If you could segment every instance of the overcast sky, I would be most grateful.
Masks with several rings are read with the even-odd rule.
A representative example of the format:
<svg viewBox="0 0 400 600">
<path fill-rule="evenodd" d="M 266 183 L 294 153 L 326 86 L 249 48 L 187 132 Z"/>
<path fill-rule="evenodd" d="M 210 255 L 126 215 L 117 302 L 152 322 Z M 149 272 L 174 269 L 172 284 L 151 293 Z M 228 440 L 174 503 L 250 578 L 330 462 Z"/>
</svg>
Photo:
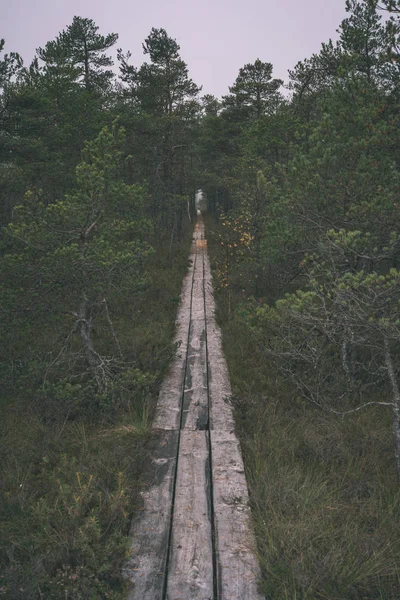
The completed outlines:
<svg viewBox="0 0 400 600">
<path fill-rule="evenodd" d="M 55 38 L 60 31 L 70 24 L 74 15 L 91 18 L 97 23 L 102 34 L 113 32 L 119 33 L 119 40 L 116 46 L 132 52 L 132 62 L 139 66 L 144 60 L 141 45 L 152 27 L 163 28 L 180 44 L 182 57 L 188 64 L 191 76 L 198 85 L 203 85 L 203 92 L 220 96 L 227 93 L 229 85 L 233 84 L 240 67 L 259 58 L 274 65 L 274 76 L 287 80 L 287 70 L 303 59 L 318 51 L 322 42 L 337 38 L 336 30 L 345 15 L 345 0 L 198 0 L 118 0 L 14 0 L 10 1 L 0 0 L 3 4 L 0 37 L 6 38 L 6 51 L 18 51 L 29 64 L 36 48 Z"/>
</svg>

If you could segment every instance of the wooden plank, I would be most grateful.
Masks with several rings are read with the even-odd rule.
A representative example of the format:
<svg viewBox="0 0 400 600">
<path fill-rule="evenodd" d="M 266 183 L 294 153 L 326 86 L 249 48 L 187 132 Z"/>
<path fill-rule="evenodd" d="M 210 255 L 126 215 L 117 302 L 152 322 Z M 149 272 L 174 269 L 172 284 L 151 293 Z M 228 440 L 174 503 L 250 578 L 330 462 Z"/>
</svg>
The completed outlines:
<svg viewBox="0 0 400 600">
<path fill-rule="evenodd" d="M 214 296 L 212 280 L 203 279 L 204 292 L 205 302 L 205 307 L 207 318 L 214 318 L 216 313 L 216 304 L 214 298 Z"/>
<path fill-rule="evenodd" d="M 194 320 L 198 320 L 200 319 L 204 320 L 205 315 L 204 310 L 204 306 L 197 305 L 191 309 L 193 310 L 187 309 L 186 308 L 184 312 L 182 309 L 182 314 L 185 312 L 189 320 L 190 320 L 190 318 Z"/>
<path fill-rule="evenodd" d="M 177 312 L 176 322 L 178 326 L 180 322 L 180 315 L 182 311 L 190 309 L 191 301 L 191 295 L 192 291 L 193 281 L 194 267 L 191 272 L 186 275 L 182 287 L 179 304 Z"/>
<path fill-rule="evenodd" d="M 206 279 L 210 280 L 212 279 L 210 263 L 209 257 L 208 253 L 205 253 L 204 258 L 204 274 Z"/>
<path fill-rule="evenodd" d="M 192 296 L 193 276 L 196 260 L 194 256 L 188 273 L 185 277 L 181 294 L 181 299 L 176 320 L 177 328 L 174 341 L 179 344 L 175 357 L 168 373 L 161 386 L 157 404 L 155 417 L 153 423 L 153 429 L 163 429 L 168 430 L 179 429 L 180 425 L 180 416 L 186 366 L 187 350 L 190 321 Z"/>
<path fill-rule="evenodd" d="M 153 423 L 153 429 L 179 429 L 180 419 L 180 415 L 186 367 L 187 347 L 187 333 L 186 340 L 178 349 L 170 369 L 161 386 L 157 404 L 155 417 Z M 187 316 L 187 329 L 189 329 L 189 313 Z"/>
<path fill-rule="evenodd" d="M 203 266 L 204 258 L 207 250 L 204 246 L 206 240 L 197 240 L 196 245 L 196 250 L 197 262 L 196 267 L 194 271 L 194 280 L 203 280 L 203 270 L 204 272 Z"/>
<path fill-rule="evenodd" d="M 209 356 L 214 357 L 219 357 L 224 358 L 222 340 L 222 333 L 220 328 L 213 317 L 207 319 L 207 336 L 208 352 Z"/>
<path fill-rule="evenodd" d="M 181 431 L 180 453 L 178 464 L 177 482 L 172 533 L 170 563 L 168 575 L 167 600 L 208 600 L 213 599 L 213 576 L 210 501 L 210 490 L 208 478 L 208 463 L 207 432 L 199 431 Z"/>
<path fill-rule="evenodd" d="M 207 321 L 208 372 L 208 380 L 210 404 L 210 429 L 224 431 L 234 431 L 235 426 L 233 412 L 231 403 L 232 393 L 228 368 L 222 349 L 221 332 L 214 319 L 210 317 Z"/>
<path fill-rule="evenodd" d="M 203 281 L 203 271 L 199 269 L 198 268 L 194 274 L 194 281 L 199 280 Z"/>
<path fill-rule="evenodd" d="M 191 252 L 188 258 L 188 268 L 186 273 L 182 282 L 182 294 L 184 291 L 185 287 L 192 278 L 195 267 L 196 257 L 196 252 Z"/>
<path fill-rule="evenodd" d="M 207 320 L 207 338 L 209 381 L 210 405 L 210 428 L 215 430 L 228 431 L 233 431 L 235 426 L 231 402 L 232 392 L 230 382 L 229 373 L 223 350 L 221 329 L 217 324 L 215 318 L 215 301 L 213 293 L 212 282 L 205 282 L 205 300 Z M 209 261 L 207 256 L 205 262 L 205 269 L 209 271 Z"/>
<path fill-rule="evenodd" d="M 185 297 L 185 303 L 182 307 L 179 312 L 180 315 L 187 315 L 190 310 L 192 320 L 193 319 L 197 319 L 204 318 L 204 301 L 203 278 L 203 274 L 202 257 L 201 253 L 197 253 L 192 276 L 193 284 L 191 291 L 191 303 L 188 303 Z"/>
<path fill-rule="evenodd" d="M 213 495 L 214 505 L 214 521 L 216 541 L 217 563 L 217 577 L 220 600 L 262 600 L 257 588 L 257 582 L 259 578 L 259 568 L 255 553 L 255 541 L 251 526 L 247 487 L 239 442 L 234 433 L 223 431 L 211 431 Z"/>
<path fill-rule="evenodd" d="M 184 396 L 183 399 L 183 406 L 182 427 L 185 429 L 200 429 L 204 430 L 208 428 L 208 404 L 207 371 L 206 332 L 204 319 L 191 320 L 188 350 Z"/>
<path fill-rule="evenodd" d="M 196 238 L 199 236 L 203 236 L 204 239 L 205 228 L 204 223 L 202 216 L 199 216 L 195 225 L 195 227 L 193 237 Z"/>
<path fill-rule="evenodd" d="M 199 241 L 197 242 L 196 253 L 196 258 L 197 256 L 196 264 L 193 275 L 194 281 L 194 282 L 203 280 L 203 264 L 205 253 L 204 249 L 200 246 L 204 243 Z"/>
<path fill-rule="evenodd" d="M 202 218 L 200 217 L 199 217 L 196 222 L 193 235 L 195 236 L 199 234 L 199 232 L 204 232 L 204 223 Z"/>
<path fill-rule="evenodd" d="M 168 542 L 170 527 L 171 508 L 175 474 L 178 439 L 179 432 L 169 431 L 163 433 L 152 460 L 151 481 L 148 489 L 142 492 L 143 506 L 136 514 L 131 530 L 132 541 L 129 553 L 129 557 L 123 571 L 124 577 L 128 584 L 128 600 L 162 600 L 162 594 L 167 565 Z"/>
<path fill-rule="evenodd" d="M 179 344 L 179 346 L 177 349 L 177 353 L 187 346 L 188 334 L 189 330 L 190 318 L 190 310 L 191 288 L 188 291 L 189 300 L 189 304 L 186 308 L 186 297 L 184 303 L 182 300 L 179 306 L 176 318 L 176 332 L 174 338 L 174 343 Z"/>
<path fill-rule="evenodd" d="M 197 302 L 193 302 L 191 309 L 182 308 L 179 313 L 181 319 L 186 319 L 185 323 L 189 323 L 191 319 L 192 320 L 204 320 L 205 316 L 204 303 L 200 297 Z"/>
<path fill-rule="evenodd" d="M 204 293 L 203 278 L 201 277 L 202 278 L 194 279 L 193 284 L 193 290 L 192 295 L 193 303 L 197 302 L 195 301 L 200 301 L 200 304 L 203 308 L 204 300 Z"/>
</svg>

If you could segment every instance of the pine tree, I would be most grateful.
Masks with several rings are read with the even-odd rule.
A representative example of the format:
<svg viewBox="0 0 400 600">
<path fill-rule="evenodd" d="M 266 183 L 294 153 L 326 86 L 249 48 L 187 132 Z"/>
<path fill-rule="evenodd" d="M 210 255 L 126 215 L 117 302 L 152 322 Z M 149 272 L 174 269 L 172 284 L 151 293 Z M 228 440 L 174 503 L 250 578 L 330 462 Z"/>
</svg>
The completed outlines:
<svg viewBox="0 0 400 600">
<path fill-rule="evenodd" d="M 273 68 L 272 64 L 263 62 L 259 58 L 252 64 L 247 64 L 239 70 L 239 74 L 233 86 L 229 88 L 230 94 L 224 98 L 225 107 L 230 107 L 239 111 L 250 118 L 260 119 L 264 115 L 274 113 L 282 98 L 279 89 L 283 84 L 282 80 L 272 78 L 272 72 Z"/>
<path fill-rule="evenodd" d="M 118 34 L 111 33 L 104 36 L 97 33 L 99 28 L 93 20 L 75 16 L 70 26 L 59 35 L 59 43 L 63 46 L 65 54 L 69 59 L 72 66 L 78 69 L 78 80 L 83 84 L 87 91 L 103 91 L 107 90 L 114 75 L 112 71 L 105 68 L 113 66 L 113 60 L 104 52 L 115 44 L 118 39 Z"/>
<path fill-rule="evenodd" d="M 165 30 L 153 28 L 143 44 L 144 54 L 149 56 L 150 64 L 144 63 L 139 70 L 138 74 L 139 84 L 139 96 L 143 107 L 146 111 L 168 116 L 177 115 L 184 117 L 189 115 L 197 106 L 197 98 L 200 88 L 189 78 L 187 65 L 181 58 L 179 52 L 180 48 L 175 39 L 169 37 Z"/>
<path fill-rule="evenodd" d="M 123 97 L 123 111 L 125 122 L 130 122 L 132 128 L 138 130 L 138 134 L 132 137 L 132 143 L 137 149 L 137 154 L 152 190 L 153 206 L 153 218 L 161 221 L 165 227 L 172 230 L 172 239 L 176 231 L 181 235 L 184 215 L 187 209 L 189 185 L 187 164 L 190 159 L 190 150 L 192 143 L 192 128 L 196 126 L 196 120 L 200 110 L 198 99 L 200 88 L 190 79 L 187 66 L 181 57 L 179 44 L 162 29 L 153 28 L 143 44 L 143 51 L 151 60 L 137 68 L 129 64 L 130 53 L 118 52 L 122 80 L 127 84 Z"/>
<path fill-rule="evenodd" d="M 1 268 L 3 285 L 0 290 L 1 305 L 8 317 L 9 327 L 4 327 L 3 334 L 12 348 L 17 330 L 21 339 L 31 335 L 27 323 L 41 322 L 44 335 L 58 338 L 57 360 L 48 365 L 49 373 L 52 368 L 63 378 L 63 369 L 68 362 L 75 365 L 75 376 L 83 375 L 81 357 L 99 393 L 104 392 L 112 378 L 116 357 L 102 357 L 96 348 L 92 331 L 95 319 L 106 312 L 113 290 L 119 288 L 119 301 L 127 294 L 131 295 L 142 287 L 145 276 L 143 266 L 152 249 L 146 240 L 152 227 L 144 217 L 144 190 L 137 186 L 129 186 L 123 182 L 123 154 L 124 131 L 115 124 L 113 129 L 104 128 L 96 139 L 86 144 L 81 164 L 76 168 L 76 188 L 59 200 L 50 204 L 44 203 L 40 194 L 32 190 L 26 194 L 23 202 L 15 208 L 13 220 L 5 230 Z M 80 340 L 81 353 L 74 350 L 76 340 Z M 114 329 L 108 318 L 111 339 L 115 337 Z M 45 366 L 48 359 L 45 352 L 41 358 Z"/>
<path fill-rule="evenodd" d="M 342 69 L 352 72 L 365 77 L 368 83 L 374 83 L 380 85 L 387 86 L 394 73 L 393 65 L 388 59 L 387 50 L 390 44 L 387 30 L 382 23 L 382 18 L 377 9 L 378 0 L 367 0 L 363 2 L 356 0 L 346 0 L 346 9 L 349 15 L 342 23 L 339 29 L 340 36 L 339 43 L 343 52 Z"/>
</svg>

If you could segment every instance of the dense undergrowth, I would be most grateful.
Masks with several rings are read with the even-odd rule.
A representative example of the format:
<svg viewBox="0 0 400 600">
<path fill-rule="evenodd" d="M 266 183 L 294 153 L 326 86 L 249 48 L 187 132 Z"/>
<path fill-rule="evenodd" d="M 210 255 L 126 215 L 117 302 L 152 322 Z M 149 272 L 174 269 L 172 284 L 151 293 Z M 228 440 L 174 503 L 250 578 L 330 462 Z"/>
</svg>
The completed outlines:
<svg viewBox="0 0 400 600">
<path fill-rule="evenodd" d="M 393 449 L 392 417 L 389 409 L 371 407 L 343 418 L 323 410 L 300 397 L 293 384 L 279 373 L 274 362 L 264 353 L 240 316 L 239 306 L 243 304 L 243 289 L 237 286 L 230 292 L 230 318 L 226 290 L 220 286 L 217 296 L 225 350 L 233 386 L 235 417 L 243 451 L 262 574 L 261 589 L 268 600 L 397 600 L 400 593 L 400 575 L 398 567 L 400 559 L 400 493 Z M 209 242 L 214 272 L 221 259 L 221 247 L 215 240 L 219 227 L 210 220 L 208 224 Z"/>
<path fill-rule="evenodd" d="M 172 263 L 168 250 L 168 242 L 160 237 L 158 249 L 148 265 L 151 278 L 140 296 L 118 308 L 112 319 L 125 356 L 131 359 L 140 372 L 135 373 L 135 383 L 124 403 L 114 407 L 108 402 L 94 406 L 92 397 L 86 406 L 82 397 L 75 417 L 69 405 L 71 399 L 78 402 L 76 389 L 69 394 L 65 386 L 63 394 L 47 391 L 47 401 L 31 387 L 26 388 L 22 372 L 2 394 L 2 417 L 0 425 L 0 470 L 1 486 L 0 511 L 0 597 L 25 600 L 33 598 L 82 600 L 125 597 L 121 569 L 127 552 L 131 517 L 138 505 L 139 493 L 151 447 L 155 441 L 150 428 L 157 389 L 173 353 L 172 338 L 182 278 L 187 264 L 188 238 L 184 236 L 183 241 L 174 245 L 174 255 Z M 96 345 L 102 346 L 102 329 L 96 332 Z"/>
</svg>

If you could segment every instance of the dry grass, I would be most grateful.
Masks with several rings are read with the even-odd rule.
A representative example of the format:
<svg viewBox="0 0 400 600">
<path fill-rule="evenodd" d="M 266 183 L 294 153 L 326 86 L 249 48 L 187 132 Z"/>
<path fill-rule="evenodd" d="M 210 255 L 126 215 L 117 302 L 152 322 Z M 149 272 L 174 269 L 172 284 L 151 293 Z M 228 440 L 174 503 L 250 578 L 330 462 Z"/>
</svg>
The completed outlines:
<svg viewBox="0 0 400 600">
<path fill-rule="evenodd" d="M 246 330 L 234 320 L 224 324 L 224 343 L 233 383 L 237 423 L 243 449 L 262 573 L 261 589 L 268 600 L 398 600 L 400 596 L 400 490 L 395 467 L 390 413 L 377 407 L 345 419 L 326 413 L 307 403 L 296 399 L 288 383 L 281 379 L 272 365 L 254 348 Z"/>
</svg>

